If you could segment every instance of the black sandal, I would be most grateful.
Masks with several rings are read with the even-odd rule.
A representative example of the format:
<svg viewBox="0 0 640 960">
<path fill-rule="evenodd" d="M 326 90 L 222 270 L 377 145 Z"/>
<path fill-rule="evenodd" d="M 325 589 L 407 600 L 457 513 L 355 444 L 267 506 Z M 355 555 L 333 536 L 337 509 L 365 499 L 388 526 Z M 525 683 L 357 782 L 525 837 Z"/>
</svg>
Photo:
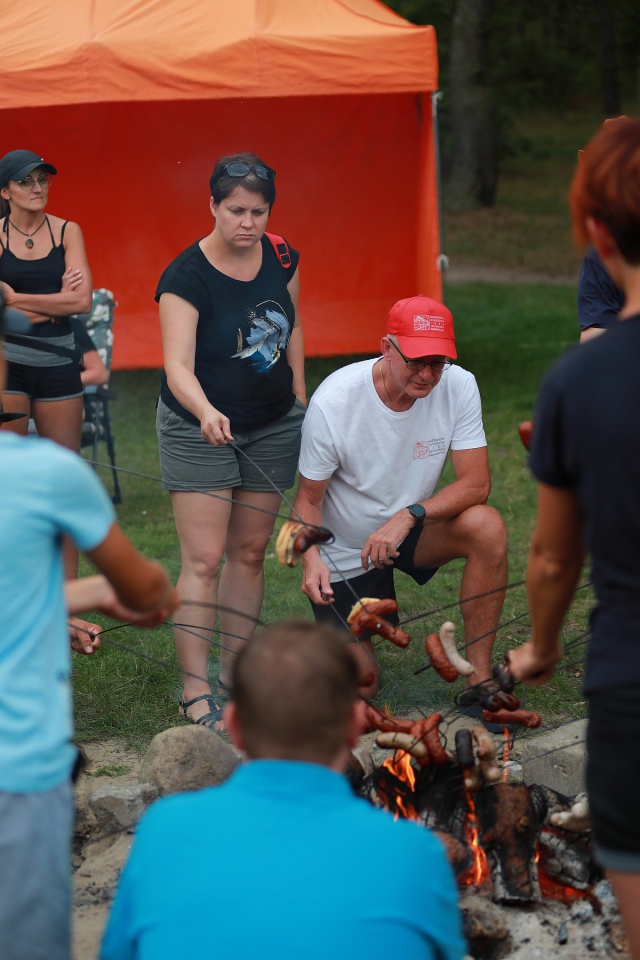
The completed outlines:
<svg viewBox="0 0 640 960">
<path fill-rule="evenodd" d="M 193 723 L 204 726 L 213 730 L 213 725 L 217 722 L 221 721 L 223 717 L 223 708 L 218 707 L 211 694 L 205 694 L 186 702 L 181 699 L 179 701 L 179 706 L 182 710 L 185 717 Z M 196 720 L 192 720 L 186 711 L 190 706 L 202 700 L 206 700 L 209 707 L 209 712 L 204 714 Z"/>
</svg>

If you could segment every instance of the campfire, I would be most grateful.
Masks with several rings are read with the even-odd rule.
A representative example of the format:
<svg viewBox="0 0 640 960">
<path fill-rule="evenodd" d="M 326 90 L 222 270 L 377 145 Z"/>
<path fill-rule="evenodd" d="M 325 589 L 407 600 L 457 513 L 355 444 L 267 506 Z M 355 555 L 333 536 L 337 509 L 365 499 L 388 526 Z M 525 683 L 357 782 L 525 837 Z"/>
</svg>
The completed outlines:
<svg viewBox="0 0 640 960">
<path fill-rule="evenodd" d="M 420 767 L 406 750 L 395 750 L 359 788 L 374 804 L 390 811 L 395 817 L 413 820 L 434 830 L 443 842 L 460 887 L 471 887 L 500 904 L 534 904 L 545 898 L 562 900 L 566 904 L 585 897 L 600 875 L 592 860 L 586 819 L 576 818 L 572 811 L 584 814 L 582 800 L 566 797 L 544 786 L 507 782 L 500 771 L 500 782 L 473 782 L 454 755 L 447 756 L 447 762 Z M 555 826 L 564 820 L 572 829 Z M 505 756 L 510 741 L 505 734 Z"/>
</svg>

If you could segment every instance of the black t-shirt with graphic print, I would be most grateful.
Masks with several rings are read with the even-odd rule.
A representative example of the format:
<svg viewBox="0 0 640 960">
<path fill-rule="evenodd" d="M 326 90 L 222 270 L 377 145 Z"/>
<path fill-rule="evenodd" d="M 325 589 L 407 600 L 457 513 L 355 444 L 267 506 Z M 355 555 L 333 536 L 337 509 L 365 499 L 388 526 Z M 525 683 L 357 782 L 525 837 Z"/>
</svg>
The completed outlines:
<svg viewBox="0 0 640 960">
<path fill-rule="evenodd" d="M 192 304 L 198 312 L 195 358 L 195 374 L 209 402 L 229 418 L 232 432 L 254 429 L 275 421 L 286 415 L 293 405 L 292 374 L 285 353 L 295 318 L 293 305 L 287 286 L 295 272 L 299 258 L 298 252 L 290 248 L 291 267 L 282 266 L 268 237 L 262 236 L 262 264 L 256 278 L 247 282 L 226 276 L 211 265 L 196 242 L 177 257 L 166 269 L 160 278 L 155 298 L 158 302 L 163 293 L 170 292 Z M 170 390 L 164 373 L 160 395 L 165 404 L 178 415 L 195 424 L 200 422 L 179 403 Z"/>
</svg>

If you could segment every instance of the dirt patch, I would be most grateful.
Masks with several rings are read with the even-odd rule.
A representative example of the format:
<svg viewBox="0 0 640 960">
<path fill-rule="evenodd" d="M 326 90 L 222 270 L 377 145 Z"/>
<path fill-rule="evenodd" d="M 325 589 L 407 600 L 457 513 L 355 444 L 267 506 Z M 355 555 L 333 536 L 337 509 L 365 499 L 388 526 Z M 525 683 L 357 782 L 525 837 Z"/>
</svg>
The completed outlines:
<svg viewBox="0 0 640 960">
<path fill-rule="evenodd" d="M 73 960 L 92 960 L 96 958 L 114 891 L 123 865 L 128 854 L 132 838 L 128 833 L 100 837 L 95 828 L 95 820 L 88 804 L 89 797 L 100 786 L 107 783 L 137 783 L 142 754 L 117 740 L 87 744 L 82 748 L 88 762 L 76 785 L 76 804 L 77 810 L 73 860 L 74 872 L 73 919 Z"/>
</svg>

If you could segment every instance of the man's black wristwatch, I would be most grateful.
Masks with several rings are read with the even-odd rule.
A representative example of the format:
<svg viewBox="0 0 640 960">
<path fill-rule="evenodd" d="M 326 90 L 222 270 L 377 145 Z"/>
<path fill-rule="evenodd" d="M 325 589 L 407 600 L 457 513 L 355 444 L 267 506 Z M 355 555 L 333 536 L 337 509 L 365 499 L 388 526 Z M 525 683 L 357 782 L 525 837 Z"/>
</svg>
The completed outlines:
<svg viewBox="0 0 640 960">
<path fill-rule="evenodd" d="M 426 511 L 422 504 L 418 503 L 415 503 L 408 506 L 409 511 L 414 520 L 414 526 L 422 526 L 426 517 Z"/>
</svg>

